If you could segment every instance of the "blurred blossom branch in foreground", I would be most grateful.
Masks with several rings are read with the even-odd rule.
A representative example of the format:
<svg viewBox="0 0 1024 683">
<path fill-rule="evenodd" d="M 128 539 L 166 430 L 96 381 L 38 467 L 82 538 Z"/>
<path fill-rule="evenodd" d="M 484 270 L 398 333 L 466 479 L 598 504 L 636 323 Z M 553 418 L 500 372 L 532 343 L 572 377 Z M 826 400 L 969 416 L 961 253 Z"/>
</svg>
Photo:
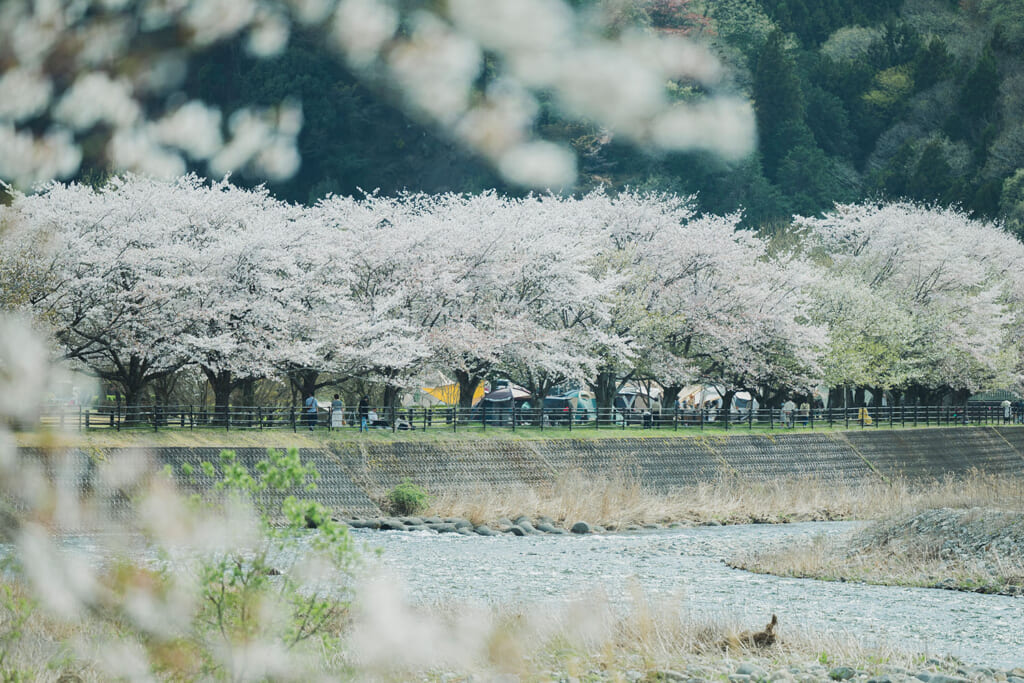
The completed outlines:
<svg viewBox="0 0 1024 683">
<path fill-rule="evenodd" d="M 301 103 L 285 102 L 270 108 L 244 107 L 226 120 L 218 109 L 180 95 L 191 53 L 240 36 L 251 54 L 269 57 L 283 50 L 293 26 L 320 28 L 354 73 L 374 87 L 393 93 L 406 111 L 437 126 L 485 158 L 510 182 L 540 188 L 569 187 L 575 180 L 576 158 L 569 148 L 538 138 L 534 126 L 543 98 L 549 96 L 564 114 L 594 123 L 611 135 L 648 149 L 671 150 L 703 149 L 732 158 L 745 156 L 754 146 L 754 116 L 748 100 L 713 94 L 722 66 L 708 50 L 681 36 L 629 28 L 609 38 L 600 23 L 587 22 L 561 0 L 452 0 L 434 11 L 383 0 L 85 0 L 6 0 L 0 7 L 0 177 L 24 189 L 47 180 L 73 177 L 82 165 L 86 138 L 102 140 L 100 160 L 113 168 L 172 178 L 197 165 L 217 178 L 240 169 L 273 180 L 286 180 L 298 170 L 297 137 L 302 124 Z M 697 102 L 673 102 L 666 92 L 672 81 L 692 82 L 712 93 Z"/>
</svg>

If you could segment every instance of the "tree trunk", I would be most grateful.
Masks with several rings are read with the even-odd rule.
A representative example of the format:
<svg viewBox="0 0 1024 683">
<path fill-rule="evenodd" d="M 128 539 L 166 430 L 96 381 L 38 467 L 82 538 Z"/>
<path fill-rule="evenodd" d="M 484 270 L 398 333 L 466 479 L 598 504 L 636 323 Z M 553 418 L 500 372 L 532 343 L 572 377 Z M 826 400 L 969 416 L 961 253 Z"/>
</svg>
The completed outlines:
<svg viewBox="0 0 1024 683">
<path fill-rule="evenodd" d="M 399 402 L 400 391 L 400 387 L 392 384 L 386 384 L 384 390 L 382 405 L 388 416 L 388 419 L 393 422 L 396 418 L 397 414 L 396 410 Z"/>
<path fill-rule="evenodd" d="M 674 414 L 679 395 L 684 387 L 682 386 L 673 385 L 671 386 L 665 386 L 662 401 L 662 410 Z"/>
<path fill-rule="evenodd" d="M 879 410 L 882 406 L 883 399 L 885 395 L 885 391 L 879 387 L 872 387 L 872 407 Z"/>
<path fill-rule="evenodd" d="M 844 396 L 845 387 L 839 386 L 834 387 L 830 387 L 827 400 L 828 402 L 825 407 L 828 409 L 835 409 L 842 408 L 844 404 L 843 398 Z"/>
<path fill-rule="evenodd" d="M 729 421 L 731 417 L 731 409 L 734 397 L 737 393 L 735 389 L 727 389 L 722 398 L 722 407 L 719 413 L 724 423 Z"/>
<path fill-rule="evenodd" d="M 612 409 L 614 405 L 614 400 L 618 389 L 615 372 L 610 368 L 604 368 L 599 371 L 595 382 L 591 384 L 592 389 L 595 395 L 598 411 L 598 418 L 601 423 L 607 423 L 613 421 Z"/>
<path fill-rule="evenodd" d="M 290 372 L 289 374 L 293 388 L 298 390 L 299 394 L 299 401 L 303 401 L 308 397 L 314 394 L 319 387 L 317 381 L 321 372 L 314 369 L 305 368 Z"/>
<path fill-rule="evenodd" d="M 231 370 L 214 370 L 202 365 L 201 367 L 209 382 L 214 393 L 215 408 L 214 423 L 221 425 L 226 424 L 229 416 L 230 395 L 237 383 L 232 377 Z"/>
<path fill-rule="evenodd" d="M 473 405 L 473 399 L 476 389 L 482 378 L 483 373 L 479 371 L 475 372 L 467 370 L 456 370 L 455 375 L 459 389 L 459 408 L 464 409 L 470 409 Z"/>
</svg>

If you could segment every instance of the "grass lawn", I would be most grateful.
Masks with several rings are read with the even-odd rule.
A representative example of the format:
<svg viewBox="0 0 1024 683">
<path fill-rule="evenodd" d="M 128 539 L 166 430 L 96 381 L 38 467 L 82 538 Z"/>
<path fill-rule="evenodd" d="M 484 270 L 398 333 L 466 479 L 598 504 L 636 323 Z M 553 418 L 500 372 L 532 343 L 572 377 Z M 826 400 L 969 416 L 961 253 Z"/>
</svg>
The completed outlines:
<svg viewBox="0 0 1024 683">
<path fill-rule="evenodd" d="M 570 429 L 563 427 L 518 427 L 514 432 L 511 428 L 490 426 L 483 428 L 480 424 L 460 425 L 456 431 L 450 426 L 436 423 L 426 430 L 394 431 L 387 429 L 372 429 L 364 434 L 351 427 L 336 430 L 280 429 L 223 428 L 207 427 L 192 429 L 176 427 L 162 428 L 158 431 L 142 427 L 130 429 L 95 428 L 80 430 L 74 428 L 43 427 L 37 430 L 14 432 L 15 442 L 20 447 L 129 447 L 134 446 L 229 447 L 285 447 L 316 448 L 331 443 L 354 442 L 410 442 L 431 443 L 457 441 L 506 440 L 543 440 L 562 439 L 585 440 L 610 439 L 686 438 L 748 434 L 775 435 L 820 432 L 837 432 L 886 429 L 903 430 L 933 428 L 944 425 L 907 424 L 903 427 L 897 420 L 891 428 L 887 421 L 878 421 L 873 426 L 863 427 L 853 421 L 848 425 L 837 420 L 831 427 L 825 422 L 791 428 L 771 428 L 765 424 L 755 424 L 752 429 L 745 425 L 732 425 L 728 429 L 712 424 L 674 428 L 671 424 L 656 428 L 646 429 L 632 425 L 626 428 L 610 425 L 596 428 L 591 424 Z"/>
</svg>

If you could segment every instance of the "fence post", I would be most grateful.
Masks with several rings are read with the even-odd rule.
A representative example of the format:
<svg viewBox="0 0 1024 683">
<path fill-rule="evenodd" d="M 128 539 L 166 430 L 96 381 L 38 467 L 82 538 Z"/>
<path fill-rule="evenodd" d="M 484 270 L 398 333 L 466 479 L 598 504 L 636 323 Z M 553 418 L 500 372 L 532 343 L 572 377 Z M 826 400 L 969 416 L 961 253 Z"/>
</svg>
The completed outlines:
<svg viewBox="0 0 1024 683">
<path fill-rule="evenodd" d="M 848 407 L 844 404 L 844 413 L 845 425 L 845 429 L 849 430 L 849 411 Z"/>
<path fill-rule="evenodd" d="M 705 419 L 705 415 L 707 410 L 706 406 L 702 406 L 700 413 L 700 424 L 699 426 L 701 431 L 703 431 Z"/>
<path fill-rule="evenodd" d="M 293 429 L 293 433 L 297 431 L 296 425 L 295 414 L 295 410 L 294 406 L 290 406 L 290 422 Z"/>
<path fill-rule="evenodd" d="M 815 409 L 812 401 L 808 409 L 808 422 L 812 432 L 814 428 L 814 413 Z"/>
<path fill-rule="evenodd" d="M 480 405 L 481 403 L 481 417 L 482 427 L 483 431 L 486 431 L 486 401 L 481 400 Z"/>
<path fill-rule="evenodd" d="M 86 408 L 85 415 L 85 428 L 88 429 L 90 428 L 90 411 Z"/>
<path fill-rule="evenodd" d="M 569 420 L 568 424 L 570 433 L 572 430 L 572 426 L 574 418 L 574 412 L 570 406 L 569 415 Z"/>
<path fill-rule="evenodd" d="M 511 414 L 512 420 L 512 430 L 514 433 L 516 429 L 517 415 L 517 406 L 514 400 L 513 402 Z"/>
</svg>

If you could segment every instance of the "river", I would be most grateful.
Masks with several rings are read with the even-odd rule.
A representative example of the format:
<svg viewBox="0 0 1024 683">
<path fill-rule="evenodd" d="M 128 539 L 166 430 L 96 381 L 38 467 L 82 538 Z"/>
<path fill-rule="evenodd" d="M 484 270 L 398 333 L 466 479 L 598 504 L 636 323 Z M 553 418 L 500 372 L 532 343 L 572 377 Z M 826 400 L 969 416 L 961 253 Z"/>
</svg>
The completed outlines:
<svg viewBox="0 0 1024 683">
<path fill-rule="evenodd" d="M 612 600 L 625 601 L 632 585 L 637 582 L 651 599 L 682 599 L 688 611 L 741 622 L 748 628 L 761 627 L 774 612 L 782 625 L 799 625 L 802 629 L 852 636 L 867 644 L 885 643 L 934 656 L 951 654 L 970 664 L 1009 667 L 1024 665 L 1024 599 L 929 589 L 890 587 L 765 576 L 728 568 L 722 561 L 738 551 L 852 530 L 856 523 L 803 523 L 799 524 L 705 527 L 603 535 L 570 536 L 484 537 L 426 532 L 393 532 L 353 531 L 360 542 L 383 551 L 370 571 L 384 569 L 397 574 L 405 585 L 408 599 L 418 604 L 463 603 L 524 606 L 557 600 L 572 601 L 601 590 Z"/>
</svg>

